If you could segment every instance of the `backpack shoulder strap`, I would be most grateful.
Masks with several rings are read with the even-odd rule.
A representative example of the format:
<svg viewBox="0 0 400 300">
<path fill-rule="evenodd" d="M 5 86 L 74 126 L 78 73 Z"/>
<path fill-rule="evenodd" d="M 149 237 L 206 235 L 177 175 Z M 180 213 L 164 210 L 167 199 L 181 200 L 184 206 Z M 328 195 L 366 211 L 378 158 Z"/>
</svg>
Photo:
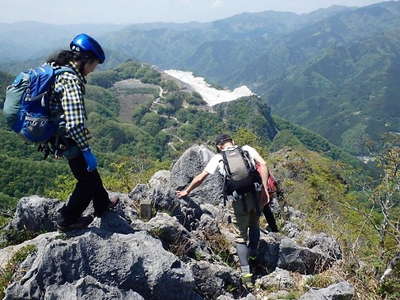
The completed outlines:
<svg viewBox="0 0 400 300">
<path fill-rule="evenodd" d="M 254 168 L 251 162 L 250 156 L 248 151 L 242 149 L 242 147 L 238 147 L 240 153 L 245 163 L 246 167 L 249 171 L 254 171 Z"/>
<path fill-rule="evenodd" d="M 76 75 L 75 69 L 74 71 L 71 67 L 63 66 L 62 67 L 55 69 L 54 73 L 56 77 L 58 75 L 66 72 L 69 73 Z"/>
<path fill-rule="evenodd" d="M 231 176 L 232 174 L 225 151 L 221 151 L 221 153 L 223 160 L 225 170 L 226 174 L 226 176 Z"/>
</svg>

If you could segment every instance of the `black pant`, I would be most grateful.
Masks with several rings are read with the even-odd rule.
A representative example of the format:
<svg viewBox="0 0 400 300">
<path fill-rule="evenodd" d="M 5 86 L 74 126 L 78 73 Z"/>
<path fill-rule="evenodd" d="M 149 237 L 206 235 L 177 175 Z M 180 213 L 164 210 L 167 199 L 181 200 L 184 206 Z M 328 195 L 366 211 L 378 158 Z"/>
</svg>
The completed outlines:
<svg viewBox="0 0 400 300">
<path fill-rule="evenodd" d="M 78 157 L 68 160 L 69 165 L 72 172 L 77 181 L 75 188 L 66 205 L 60 210 L 60 222 L 66 225 L 73 223 L 78 219 L 87 207 L 92 199 L 96 217 L 97 216 L 101 216 L 107 209 L 110 203 L 109 197 L 107 192 L 103 186 L 100 176 L 97 170 L 90 172 L 87 171 L 87 165 L 82 154 L 81 153 Z"/>
<path fill-rule="evenodd" d="M 274 216 L 270 208 L 269 204 L 266 204 L 263 209 L 263 213 L 268 223 L 269 227 L 272 232 L 278 232 L 278 230 Z"/>
</svg>

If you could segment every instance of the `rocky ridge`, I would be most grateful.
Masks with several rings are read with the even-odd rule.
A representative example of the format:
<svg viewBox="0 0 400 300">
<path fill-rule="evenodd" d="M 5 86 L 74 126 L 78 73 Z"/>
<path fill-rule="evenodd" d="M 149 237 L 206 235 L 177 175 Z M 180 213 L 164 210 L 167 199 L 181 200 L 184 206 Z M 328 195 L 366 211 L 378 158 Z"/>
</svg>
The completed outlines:
<svg viewBox="0 0 400 300">
<path fill-rule="evenodd" d="M 288 217 L 282 221 L 282 233 L 269 233 L 262 230 L 253 288 L 246 287 L 241 282 L 227 214 L 220 198 L 221 188 L 219 175 L 211 176 L 187 199 L 178 199 L 175 195 L 175 190 L 183 187 L 203 168 L 213 154 L 207 147 L 197 145 L 188 149 L 175 164 L 172 169 L 157 172 L 147 184 L 139 185 L 128 195 L 121 195 L 121 201 L 114 211 L 108 213 L 101 219 L 95 219 L 88 229 L 71 232 L 67 234 L 57 233 L 55 223 L 57 210 L 62 206 L 62 201 L 34 196 L 22 198 L 19 202 L 13 219 L 8 226 L 8 230 L 28 230 L 32 232 L 43 233 L 34 238 L 19 245 L 11 246 L 0 250 L 0 267 L 4 269 L 12 257 L 25 246 L 33 245 L 36 251 L 24 258 L 5 293 L 5 299 L 282 299 L 307 280 L 329 269 L 342 255 L 339 244 L 332 238 L 323 233 L 312 233 L 305 227 L 302 213 L 289 207 L 282 208 Z M 331 285 L 322 289 L 311 289 L 303 295 L 296 294 L 303 299 L 352 299 L 355 291 L 350 284 L 339 278 Z M 140 218 L 140 212 L 135 209 L 142 200 L 152 203 L 155 216 L 147 221 Z"/>
</svg>

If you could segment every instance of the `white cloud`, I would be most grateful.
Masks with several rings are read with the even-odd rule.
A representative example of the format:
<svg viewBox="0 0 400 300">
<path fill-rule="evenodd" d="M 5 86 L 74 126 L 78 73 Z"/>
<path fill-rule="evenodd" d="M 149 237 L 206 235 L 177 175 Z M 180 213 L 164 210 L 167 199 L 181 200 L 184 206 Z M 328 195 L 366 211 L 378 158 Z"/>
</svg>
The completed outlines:
<svg viewBox="0 0 400 300">
<path fill-rule="evenodd" d="M 224 5 L 224 1 L 222 0 L 213 0 L 212 5 L 212 7 L 219 8 L 217 7 L 222 7 Z"/>
<path fill-rule="evenodd" d="M 188 5 L 192 4 L 192 1 L 190 0 L 180 0 L 177 2 L 179 2 L 183 5 Z"/>
</svg>

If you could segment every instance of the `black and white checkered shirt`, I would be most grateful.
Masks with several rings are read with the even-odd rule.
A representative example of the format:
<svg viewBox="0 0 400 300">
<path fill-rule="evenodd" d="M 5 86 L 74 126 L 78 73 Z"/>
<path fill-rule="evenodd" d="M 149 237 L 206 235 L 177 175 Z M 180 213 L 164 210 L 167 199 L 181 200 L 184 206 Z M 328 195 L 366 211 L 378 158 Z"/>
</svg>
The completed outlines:
<svg viewBox="0 0 400 300">
<path fill-rule="evenodd" d="M 65 128 L 66 136 L 74 140 L 77 144 L 79 148 L 83 149 L 89 147 L 88 140 L 92 137 L 85 125 L 87 117 L 84 100 L 85 86 L 86 81 L 74 63 L 70 63 L 69 67 L 74 70 L 74 73 L 68 72 L 64 72 L 56 77 L 54 89 L 55 95 L 50 102 L 50 108 L 51 114 L 56 116 L 61 119 L 60 126 L 61 127 Z"/>
</svg>

